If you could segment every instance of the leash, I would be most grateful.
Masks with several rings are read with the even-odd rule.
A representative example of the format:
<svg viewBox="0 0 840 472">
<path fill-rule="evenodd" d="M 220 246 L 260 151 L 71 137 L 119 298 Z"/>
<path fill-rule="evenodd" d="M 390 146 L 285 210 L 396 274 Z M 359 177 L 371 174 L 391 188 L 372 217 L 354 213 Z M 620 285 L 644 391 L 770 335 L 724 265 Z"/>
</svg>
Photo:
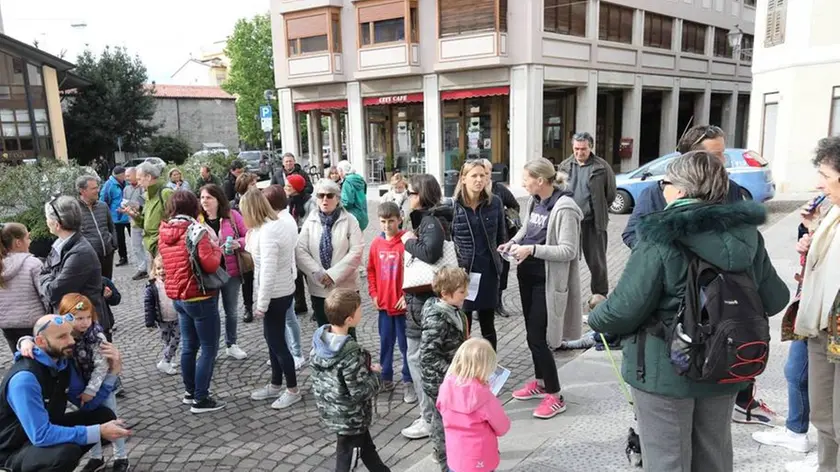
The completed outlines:
<svg viewBox="0 0 840 472">
<path fill-rule="evenodd" d="M 602 342 L 608 355 L 617 378 L 618 379 L 620 388 L 631 408 L 634 404 L 632 397 L 621 374 L 617 364 L 612 354 L 612 350 L 610 349 L 609 344 L 606 340 L 603 333 L 599 333 Z"/>
</svg>

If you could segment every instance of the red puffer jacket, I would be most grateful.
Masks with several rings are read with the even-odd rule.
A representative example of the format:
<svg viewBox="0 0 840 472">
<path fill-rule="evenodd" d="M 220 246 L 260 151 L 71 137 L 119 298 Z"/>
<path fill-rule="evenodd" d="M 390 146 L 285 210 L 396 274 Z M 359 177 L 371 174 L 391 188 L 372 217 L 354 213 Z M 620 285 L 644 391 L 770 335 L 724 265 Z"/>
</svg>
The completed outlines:
<svg viewBox="0 0 840 472">
<path fill-rule="evenodd" d="M 215 295 L 215 292 L 202 293 L 192 270 L 186 245 L 186 236 L 190 221 L 173 219 L 161 223 L 159 234 L 159 251 L 162 256 L 166 278 L 165 283 L 166 295 L 173 300 L 186 300 L 199 297 Z M 212 242 L 206 235 L 198 242 L 199 263 L 206 273 L 213 273 L 218 269 L 221 263 L 222 252 L 220 247 Z"/>
</svg>

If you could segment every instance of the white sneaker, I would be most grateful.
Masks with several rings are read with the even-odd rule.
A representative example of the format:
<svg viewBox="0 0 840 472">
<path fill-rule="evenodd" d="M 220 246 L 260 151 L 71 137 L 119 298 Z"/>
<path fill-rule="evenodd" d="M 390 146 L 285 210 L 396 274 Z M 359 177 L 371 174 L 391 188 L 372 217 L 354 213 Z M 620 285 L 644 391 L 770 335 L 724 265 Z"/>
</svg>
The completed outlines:
<svg viewBox="0 0 840 472">
<path fill-rule="evenodd" d="M 271 408 L 276 409 L 284 409 L 289 407 L 302 400 L 302 396 L 299 392 L 295 393 L 290 391 L 287 388 L 279 398 L 272 403 Z"/>
<path fill-rule="evenodd" d="M 806 453 L 811 449 L 811 445 L 806 434 L 795 433 L 785 428 L 774 428 L 773 430 L 756 432 L 752 434 L 752 438 L 759 443 L 770 446 L 781 446 L 796 452 Z"/>
<path fill-rule="evenodd" d="M 275 387 L 270 383 L 256 390 L 251 393 L 250 398 L 257 401 L 270 399 L 279 397 L 283 393 L 284 389 L 281 387 Z"/>
<path fill-rule="evenodd" d="M 413 422 L 410 426 L 401 430 L 401 434 L 405 437 L 409 439 L 420 439 L 425 438 L 430 436 L 431 432 L 431 425 L 424 420 L 423 418 L 419 418 Z"/>
<path fill-rule="evenodd" d="M 301 357 L 293 356 L 294 360 L 295 368 L 296 371 L 300 371 L 306 364 L 306 360 L 302 355 Z"/>
<path fill-rule="evenodd" d="M 266 362 L 267 367 L 268 366 L 271 366 L 271 361 L 269 358 Z"/>
<path fill-rule="evenodd" d="M 226 355 L 235 359 L 240 360 L 247 358 L 247 353 L 240 348 L 235 344 L 234 344 L 227 348 L 226 349 Z"/>
<path fill-rule="evenodd" d="M 416 392 L 413 383 L 409 382 L 403 384 L 404 392 L 403 399 L 404 403 L 408 404 L 412 404 L 417 402 L 418 400 Z"/>
<path fill-rule="evenodd" d="M 174 375 L 177 373 L 175 367 L 171 364 L 173 363 L 162 360 L 156 366 L 158 370 L 162 373 L 169 375 Z"/>
<path fill-rule="evenodd" d="M 819 468 L 818 461 L 818 457 L 816 453 L 809 453 L 804 460 L 799 461 L 789 462 L 785 464 L 785 472 L 818 472 Z"/>
</svg>

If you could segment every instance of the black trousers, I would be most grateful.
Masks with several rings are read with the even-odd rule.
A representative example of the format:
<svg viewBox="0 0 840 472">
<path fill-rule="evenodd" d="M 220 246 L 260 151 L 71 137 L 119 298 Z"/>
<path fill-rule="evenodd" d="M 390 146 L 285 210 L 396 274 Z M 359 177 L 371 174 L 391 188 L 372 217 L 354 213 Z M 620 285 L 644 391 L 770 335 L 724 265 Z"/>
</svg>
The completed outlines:
<svg viewBox="0 0 840 472">
<path fill-rule="evenodd" d="M 478 310 L 479 323 L 481 331 L 482 337 L 490 342 L 495 352 L 497 349 L 497 334 L 495 328 L 495 309 L 490 309 L 488 310 Z M 468 325 L 467 333 L 471 333 L 472 323 L 472 317 L 467 315 Z"/>
<path fill-rule="evenodd" d="M 503 291 L 507 289 L 508 284 L 508 280 L 510 268 L 510 262 L 503 258 L 502 261 L 502 270 L 499 276 L 499 284 L 500 292 L 499 296 L 501 297 Z"/>
<path fill-rule="evenodd" d="M 106 256 L 99 256 L 99 259 L 101 267 L 101 272 L 102 276 L 107 278 L 113 280 L 114 258 L 114 252 L 112 252 Z"/>
<path fill-rule="evenodd" d="M 356 435 L 337 435 L 336 452 L 337 458 L 335 472 L 349 472 L 353 467 L 352 461 L 354 449 L 359 449 L 359 457 L 370 472 L 390 472 L 390 470 L 382 461 L 377 452 L 369 431 Z"/>
<path fill-rule="evenodd" d="M 250 272 L 241 273 L 242 283 L 242 291 L 243 303 L 246 310 L 251 310 L 253 306 L 253 297 L 254 271 L 248 271 Z"/>
<path fill-rule="evenodd" d="M 33 330 L 29 328 L 7 328 L 2 330 L 3 334 L 9 346 L 13 355 L 16 352 L 17 342 L 21 337 L 26 336 L 31 336 Z"/>
<path fill-rule="evenodd" d="M 293 297 L 290 295 L 285 297 L 271 299 L 263 319 L 264 337 L 269 348 L 272 374 L 271 383 L 275 386 L 281 386 L 285 375 L 287 388 L 293 389 L 297 387 L 297 382 L 294 361 L 286 341 L 286 314 L 293 301 Z"/>
<path fill-rule="evenodd" d="M 311 296 L 310 298 L 315 319 L 318 328 L 319 327 L 329 323 L 325 311 L 325 298 L 321 297 Z M 356 330 L 353 326 L 348 331 L 349 335 L 353 337 L 354 340 L 357 340 L 356 334 Z"/>
<path fill-rule="evenodd" d="M 121 261 L 127 260 L 128 256 L 126 242 L 126 236 L 130 237 L 130 227 L 128 223 L 123 224 L 118 222 L 115 226 L 117 235 L 118 249 L 118 253 Z"/>
<path fill-rule="evenodd" d="M 305 278 L 304 274 L 300 271 L 298 271 L 296 280 L 295 281 L 295 300 L 294 304 L 296 313 L 302 313 L 307 311 L 307 305 L 305 293 Z"/>
<path fill-rule="evenodd" d="M 595 226 L 595 221 L 585 221 L 581 222 L 581 237 L 582 251 L 591 275 L 590 286 L 592 295 L 599 294 L 606 297 L 609 290 L 608 270 L 606 257 L 607 249 L 607 232 L 604 230 L 598 230 Z"/>
<path fill-rule="evenodd" d="M 556 365 L 552 352 L 548 345 L 546 336 L 548 315 L 547 311 L 545 279 L 541 279 L 523 274 L 519 274 L 518 278 L 521 301 L 526 324 L 526 334 L 528 346 L 531 353 L 534 366 L 535 378 L 544 381 L 546 393 L 559 393 L 560 388 Z"/>
<path fill-rule="evenodd" d="M 84 454 L 91 449 L 93 445 L 80 446 L 76 444 L 62 444 L 49 447 L 37 447 L 28 442 L 19 450 L 1 461 L 5 467 L 11 468 L 13 472 L 71 472 L 76 468 Z M 56 424 L 63 426 L 85 426 L 103 424 L 116 418 L 115 414 L 106 407 L 100 407 L 95 410 L 87 412 L 79 411 L 66 414 Z M 102 444 L 108 444 L 103 439 Z"/>
</svg>

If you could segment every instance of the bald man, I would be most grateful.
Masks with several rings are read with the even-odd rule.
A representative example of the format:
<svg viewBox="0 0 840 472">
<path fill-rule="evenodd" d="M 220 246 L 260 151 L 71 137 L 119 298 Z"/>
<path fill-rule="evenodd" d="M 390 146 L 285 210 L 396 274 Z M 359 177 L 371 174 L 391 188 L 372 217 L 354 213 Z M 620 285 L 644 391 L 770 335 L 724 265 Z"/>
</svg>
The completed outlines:
<svg viewBox="0 0 840 472">
<path fill-rule="evenodd" d="M 72 315 L 46 315 L 39 319 L 33 329 L 35 347 L 32 360 L 16 352 L 14 363 L 0 385 L 0 465 L 17 472 L 73 471 L 84 454 L 97 442 L 107 442 L 127 437 L 130 433 L 112 411 L 101 404 L 111 393 L 121 368 L 120 354 L 112 344 L 103 343 L 102 354 L 109 362 L 109 372 L 97 396 L 90 402 L 81 405 L 80 396 L 86 386 L 79 373 L 68 360 L 72 355 L 75 342 L 72 335 Z M 79 407 L 79 412 L 65 413 L 67 400 Z"/>
</svg>

